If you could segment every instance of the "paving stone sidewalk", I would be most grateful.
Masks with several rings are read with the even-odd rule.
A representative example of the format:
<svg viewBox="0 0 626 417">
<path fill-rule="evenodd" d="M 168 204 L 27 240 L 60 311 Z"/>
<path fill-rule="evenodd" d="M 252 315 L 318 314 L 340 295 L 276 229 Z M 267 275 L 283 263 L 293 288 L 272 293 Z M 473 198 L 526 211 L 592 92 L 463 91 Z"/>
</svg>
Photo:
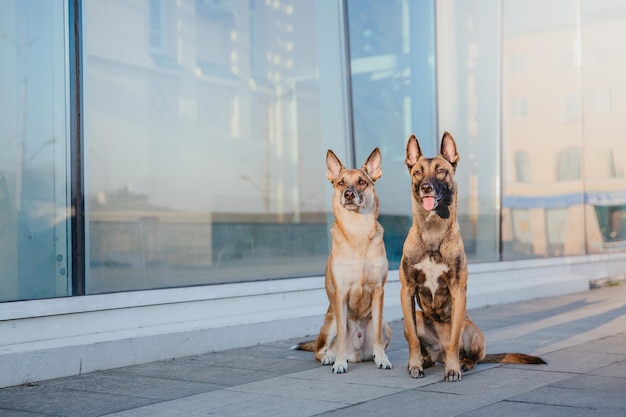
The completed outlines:
<svg viewBox="0 0 626 417">
<path fill-rule="evenodd" d="M 348 374 L 336 375 L 314 360 L 312 353 L 289 350 L 295 339 L 251 347 L 130 367 L 0 389 L 0 416 L 25 417 L 60 416 L 76 417 L 107 416 L 193 417 L 198 416 L 356 416 L 360 417 L 443 416 L 487 417 L 520 416 L 575 416 L 626 417 L 626 284 L 581 293 L 472 310 L 469 314 L 487 336 L 489 352 L 517 351 L 542 355 L 549 365 L 479 365 L 458 383 L 443 383 L 443 368 L 428 369 L 426 379 L 410 379 L 406 370 L 408 351 L 400 320 L 392 323 L 393 337 L 387 353 L 394 366 L 392 370 L 377 370 L 372 362 L 350 364 Z"/>
</svg>

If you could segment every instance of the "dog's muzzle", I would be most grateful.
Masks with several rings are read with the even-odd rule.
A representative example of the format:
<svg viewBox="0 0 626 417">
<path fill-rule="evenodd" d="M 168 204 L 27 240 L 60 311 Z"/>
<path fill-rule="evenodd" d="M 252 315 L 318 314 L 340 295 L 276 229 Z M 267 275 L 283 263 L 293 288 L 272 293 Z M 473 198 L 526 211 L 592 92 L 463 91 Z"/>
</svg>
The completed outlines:
<svg viewBox="0 0 626 417">
<path fill-rule="evenodd" d="M 361 194 L 353 187 L 349 187 L 343 192 L 342 197 L 342 204 L 345 208 L 350 209 L 357 209 L 363 206 L 363 200 Z"/>
<path fill-rule="evenodd" d="M 439 202 L 443 196 L 443 190 L 434 183 L 430 181 L 425 181 L 420 184 L 419 189 L 419 195 L 422 201 L 422 204 L 425 210 L 431 211 L 438 207 Z"/>
</svg>

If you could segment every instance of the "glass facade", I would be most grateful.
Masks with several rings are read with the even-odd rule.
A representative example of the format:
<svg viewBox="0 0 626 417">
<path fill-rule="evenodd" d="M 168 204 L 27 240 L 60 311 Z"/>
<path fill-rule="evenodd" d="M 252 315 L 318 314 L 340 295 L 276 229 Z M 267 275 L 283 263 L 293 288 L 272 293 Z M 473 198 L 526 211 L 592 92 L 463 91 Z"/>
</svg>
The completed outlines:
<svg viewBox="0 0 626 417">
<path fill-rule="evenodd" d="M 582 162 L 578 161 L 584 173 L 583 181 L 585 193 L 584 197 L 585 239 L 587 254 L 610 251 L 623 251 L 626 246 L 626 152 L 626 141 L 622 135 L 626 128 L 626 121 L 623 116 L 626 109 L 626 83 L 622 75 L 626 69 L 626 45 L 624 41 L 626 33 L 626 4 L 621 1 L 609 1 L 595 2 L 588 0 L 581 3 L 580 14 L 580 25 L 581 39 L 580 43 L 581 77 L 580 87 L 582 100 L 581 111 L 583 119 L 583 148 L 579 152 L 582 156 Z"/>
<path fill-rule="evenodd" d="M 456 137 L 461 157 L 457 177 L 459 184 L 459 220 L 469 258 L 472 262 L 540 258 L 624 250 L 624 210 L 626 183 L 624 176 L 624 141 L 618 138 L 621 119 L 619 103 L 623 98 L 624 81 L 617 75 L 624 65 L 621 26 L 624 22 L 626 5 L 623 1 L 591 1 L 563 0 L 551 2 L 506 0 L 478 1 L 437 1 L 437 72 L 438 124 L 440 131 L 449 130 Z"/>
<path fill-rule="evenodd" d="M 583 147 L 583 117 L 581 109 L 581 50 L 580 13 L 577 1 L 561 1 L 551 5 L 561 12 L 544 14 L 539 19 L 526 19 L 519 16 L 531 16 L 545 8 L 545 4 L 530 1 L 522 7 L 517 2 L 507 1 L 503 8 L 503 90 L 502 94 L 503 150 L 503 219 L 503 227 L 506 232 L 503 249 L 504 259 L 584 254 L 584 231 L 582 151 Z"/>
<path fill-rule="evenodd" d="M 0 97 L 0 195 L 0 301 L 56 297 L 71 295 L 71 259 L 69 238 L 68 127 L 68 62 L 67 12 L 62 1 L 35 2 L 1 0 L 0 5 Z"/>
<path fill-rule="evenodd" d="M 88 293 L 322 274 L 328 250 L 328 217 L 326 213 L 324 151 L 327 146 L 345 149 L 345 138 L 335 133 L 333 143 L 323 143 L 320 68 L 328 58 L 318 40 L 317 10 L 315 1 L 171 1 L 165 0 L 104 2 L 93 0 L 83 2 L 86 166 L 88 209 L 88 265 L 86 286 Z M 336 90 L 335 96 L 324 102 L 325 111 L 341 114 L 342 91 Z"/>
<path fill-rule="evenodd" d="M 406 142 L 412 132 L 425 139 L 423 150 L 434 153 L 437 145 L 435 82 L 434 3 L 405 1 L 384 2 L 376 0 L 349 0 L 347 4 L 349 50 L 350 54 L 352 116 L 356 162 L 364 161 L 375 147 L 379 147 L 383 156 L 383 176 L 377 182 L 377 190 L 380 200 L 380 221 L 385 231 L 384 237 L 390 268 L 397 270 L 402 253 L 402 248 L 406 234 L 411 224 L 411 204 L 408 192 L 410 181 L 404 161 L 406 157 Z"/>
<path fill-rule="evenodd" d="M 501 85 L 501 51 L 502 3 L 498 1 L 467 1 L 445 0 L 437 2 L 437 117 L 440 134 L 448 130 L 456 140 L 460 160 L 455 177 L 458 184 L 458 218 L 469 262 L 498 261 L 500 254 L 500 199 L 501 107 L 500 103 Z"/>
<path fill-rule="evenodd" d="M 623 249 L 626 244 L 623 225 L 626 183 L 623 158 L 626 148 L 618 133 L 622 123 L 620 104 L 623 97 L 624 80 L 617 75 L 624 66 L 622 37 L 626 6 L 622 1 L 577 1 L 564 0 L 550 3 L 505 1 L 503 5 L 502 118 L 503 173 L 502 184 L 503 259 L 509 259 L 597 253 Z"/>
<path fill-rule="evenodd" d="M 427 154 L 435 154 L 443 130 L 451 131 L 459 148 L 459 223 L 471 263 L 625 251 L 626 247 L 626 143 L 621 136 L 626 93 L 625 68 L 626 0 L 556 0 L 551 2 L 503 0 L 384 1 L 380 0 L 134 0 L 34 1 L 0 0 L 0 117 L 2 121 L 0 164 L 0 302 L 72 295 L 72 279 L 81 281 L 86 294 L 323 275 L 329 244 L 331 186 L 325 178 L 324 156 L 329 147 L 348 165 L 359 165 L 376 146 L 382 150 L 384 174 L 377 184 L 390 267 L 397 268 L 410 219 L 409 176 L 404 164 L 406 140 L 415 132 Z M 80 206 L 70 208 L 71 192 L 84 195 L 85 237 L 71 234 L 69 218 Z M 71 66 L 70 32 L 78 27 L 80 66 Z M 85 271 L 72 267 L 72 246 L 86 251 Z M 84 189 L 70 190 L 70 173 L 84 178 Z M 70 118 L 82 116 L 83 130 L 74 133 Z M 79 150 L 85 166 L 78 166 L 70 156 Z M 82 113 L 68 103 L 80 94 Z M 77 4 L 82 11 L 73 22 L 69 10 Z M 69 138 L 78 133 L 78 149 Z"/>
</svg>

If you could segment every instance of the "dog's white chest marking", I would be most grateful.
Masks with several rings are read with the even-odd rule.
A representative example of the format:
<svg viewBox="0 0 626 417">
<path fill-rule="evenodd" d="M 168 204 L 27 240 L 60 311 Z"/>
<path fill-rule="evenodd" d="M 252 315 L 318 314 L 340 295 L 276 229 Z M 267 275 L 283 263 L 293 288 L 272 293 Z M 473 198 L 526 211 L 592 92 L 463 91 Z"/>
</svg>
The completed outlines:
<svg viewBox="0 0 626 417">
<path fill-rule="evenodd" d="M 439 277 L 443 274 L 449 272 L 449 267 L 442 263 L 437 262 L 429 256 L 428 256 L 420 262 L 412 266 L 415 267 L 414 268 L 423 272 L 425 276 L 425 280 L 424 284 L 430 291 L 433 298 L 439 286 Z"/>
<path fill-rule="evenodd" d="M 355 288 L 359 289 L 364 285 L 368 287 L 379 285 L 383 282 L 387 271 L 387 261 L 385 256 L 380 256 L 365 260 L 361 259 L 348 259 L 342 258 L 334 259 L 332 264 L 333 272 L 337 280 L 337 285 L 347 292 Z"/>
</svg>

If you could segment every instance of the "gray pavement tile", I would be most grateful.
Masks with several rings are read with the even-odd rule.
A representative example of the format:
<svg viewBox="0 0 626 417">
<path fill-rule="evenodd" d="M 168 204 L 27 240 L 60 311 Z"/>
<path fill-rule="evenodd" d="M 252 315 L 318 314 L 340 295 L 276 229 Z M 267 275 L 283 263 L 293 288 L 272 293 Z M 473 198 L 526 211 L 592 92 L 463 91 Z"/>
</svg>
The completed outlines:
<svg viewBox="0 0 626 417">
<path fill-rule="evenodd" d="M 528 369 L 511 368 L 505 365 L 495 367 L 481 371 L 479 365 L 476 370 L 481 372 L 469 372 L 464 375 L 462 381 L 454 383 L 446 382 L 442 382 L 421 388 L 419 390 L 424 390 L 442 392 L 460 395 L 469 395 L 484 396 L 490 398 L 495 402 L 509 397 L 518 394 L 533 390 L 546 385 L 571 377 L 572 375 L 567 373 L 553 372 L 548 372 L 532 369 L 530 364 Z"/>
<path fill-rule="evenodd" d="M 230 407 L 242 402 L 251 401 L 259 401 L 264 397 L 260 395 L 220 390 L 207 393 L 194 395 L 184 398 L 162 402 L 133 409 L 110 414 L 106 417 L 181 417 L 179 416 L 191 417 L 212 415 L 219 415 L 214 410 L 224 407 Z"/>
<path fill-rule="evenodd" d="M 522 403 L 507 401 L 503 401 L 466 413 L 462 414 L 458 417 L 489 417 L 512 416 L 537 417 L 575 417 L 584 416 L 591 410 L 584 408 L 578 408 L 566 406 L 559 406 L 528 403 Z"/>
<path fill-rule="evenodd" d="M 481 408 L 491 403 L 489 399 L 483 396 L 461 396 L 452 394 L 436 392 L 429 392 L 417 390 L 407 390 L 399 393 L 356 404 L 352 406 L 321 414 L 321 416 L 327 417 L 337 416 L 346 417 L 376 417 L 387 416 L 391 417 L 404 416 L 435 416 L 439 415 L 454 416 Z"/>
<path fill-rule="evenodd" d="M 328 384 L 332 384 L 337 382 L 343 383 L 392 388 L 409 389 L 434 383 L 443 378 L 443 368 L 441 368 L 439 377 L 439 371 L 433 372 L 425 378 L 417 379 L 410 378 L 405 365 L 399 368 L 395 367 L 389 370 L 377 369 L 373 362 L 362 362 L 360 363 L 349 363 L 349 368 L 347 373 L 338 375 L 331 372 L 331 367 L 320 365 L 315 369 L 300 372 L 289 375 L 290 378 L 312 380 L 320 381 Z"/>
<path fill-rule="evenodd" d="M 624 396 L 624 405 L 626 405 L 626 375 L 622 378 L 591 375 L 578 375 L 574 377 L 561 380 L 550 384 L 550 386 L 569 389 L 568 388 L 587 391 L 601 391 L 604 393 L 611 394 L 615 393 Z"/>
<path fill-rule="evenodd" d="M 68 389 L 101 393 L 165 400 L 173 399 L 224 388 L 223 385 L 149 377 L 117 371 L 105 371 L 82 375 L 77 377 L 67 378 L 46 382 L 49 388 L 56 387 L 60 389 Z"/>
<path fill-rule="evenodd" d="M 586 373 L 610 365 L 619 361 L 623 357 L 618 355 L 598 352 L 591 354 L 586 353 L 580 350 L 580 347 L 574 347 L 539 355 L 548 363 L 537 367 L 543 371 L 550 371 L 576 373 Z M 507 365 L 507 367 L 528 369 L 528 365 Z"/>
<path fill-rule="evenodd" d="M 487 348 L 486 352 L 489 354 L 494 353 L 519 352 L 529 354 L 534 354 L 539 350 L 546 346 L 550 346 L 551 340 L 548 336 L 551 333 L 547 332 L 545 335 L 535 332 L 531 337 L 520 335 L 512 335 L 497 339 L 489 334 L 485 334 L 487 342 Z"/>
<path fill-rule="evenodd" d="M 107 415 L 107 417 L 192 417 L 209 416 L 228 417 L 251 416 L 312 416 L 347 405 L 343 403 L 338 403 L 316 400 L 295 399 L 243 392 L 224 390 L 191 396 L 183 399 L 168 401 L 118 413 Z"/>
<path fill-rule="evenodd" d="M 283 356 L 278 358 L 257 355 L 255 350 L 251 350 L 243 354 L 238 350 L 237 352 L 229 351 L 179 359 L 179 361 L 191 362 L 195 362 L 195 366 L 214 367 L 226 367 L 230 369 L 245 370 L 270 371 L 274 374 L 281 374 L 314 368 L 320 363 L 314 360 L 313 353 L 288 350 L 283 350 Z M 304 353 L 309 357 L 306 358 L 294 358 L 293 353 L 297 354 Z"/>
<path fill-rule="evenodd" d="M 108 372 L 120 372 L 129 375 L 145 376 L 158 378 L 207 383 L 230 386 L 270 378 L 280 374 L 279 372 L 252 370 L 254 369 L 231 368 L 224 366 L 212 366 L 199 361 L 184 360 L 172 360 L 129 367 L 111 371 Z"/>
<path fill-rule="evenodd" d="M 257 399 L 242 401 L 228 406 L 218 407 L 212 407 L 210 412 L 229 417 L 242 417 L 240 416 L 252 417 L 256 416 L 263 417 L 271 416 L 282 417 L 286 416 L 293 417 L 303 417 L 314 416 L 328 411 L 337 409 L 345 406 L 345 404 L 320 400 L 298 399 L 293 400 L 285 397 L 280 397 L 265 395 Z"/>
<path fill-rule="evenodd" d="M 559 314 L 564 314 L 582 309 L 591 305 L 598 303 L 598 301 L 589 301 L 582 299 L 571 299 L 568 297 L 563 299 L 559 298 L 544 298 L 516 303 L 485 307 L 469 311 L 470 316 L 475 323 L 484 331 L 532 322 L 555 316 Z"/>
<path fill-rule="evenodd" d="M 564 388 L 553 386 L 548 386 L 527 392 L 511 397 L 510 400 L 520 402 L 525 402 L 550 405 L 559 405 L 582 408 L 587 408 L 591 410 L 598 409 L 604 409 L 616 411 L 621 411 L 623 416 L 626 415 L 626 398 L 624 394 L 626 387 L 622 386 L 621 392 L 614 392 L 594 391 L 591 393 L 587 390 Z"/>
<path fill-rule="evenodd" d="M 316 400 L 343 403 L 355 403 L 381 397 L 395 393 L 402 389 L 343 382 L 339 379 L 342 375 L 334 375 L 338 377 L 334 382 L 330 383 L 318 380 L 294 378 L 290 376 L 282 376 L 263 381 L 250 383 L 228 388 L 225 390 L 230 390 L 249 393 L 271 395 L 283 397 L 288 397 L 291 399 L 301 399 Z"/>
<path fill-rule="evenodd" d="M 575 310 L 526 324 L 520 323 L 502 327 L 498 327 L 485 331 L 487 338 L 488 352 L 505 351 L 520 351 L 530 353 L 539 350 L 545 352 L 584 343 L 588 341 L 611 335 L 613 333 L 612 329 L 621 328 L 626 324 L 626 305 L 620 301 L 616 301 L 614 297 L 621 296 L 621 292 L 616 295 L 609 296 L 607 292 L 598 292 L 596 296 L 597 304 L 592 303 L 584 306 L 579 310 Z M 586 297 L 593 298 L 591 293 L 584 293 Z M 612 353 L 612 350 L 604 350 L 605 353 Z M 602 297 L 607 298 L 602 302 Z"/>
<path fill-rule="evenodd" d="M 566 317 L 554 324 L 537 323 L 526 326 L 512 326 L 508 328 L 498 329 L 485 333 L 487 340 L 487 352 L 520 352 L 532 354 L 536 352 L 549 352 L 578 345 L 583 345 L 597 337 L 592 334 L 595 329 L 614 319 L 616 314 L 626 315 L 626 308 L 618 312 L 610 311 L 592 316 L 570 320 Z M 617 351 L 612 352 L 609 348 L 595 351 L 607 353 L 620 353 Z M 601 342 L 597 345 L 601 348 Z"/>
<path fill-rule="evenodd" d="M 235 355 L 239 355 L 244 358 L 250 355 L 257 357 L 276 358 L 284 359 L 288 356 L 292 359 L 299 359 L 306 360 L 313 353 L 309 352 L 297 351 L 291 350 L 291 346 L 299 342 L 313 339 L 317 336 L 307 337 L 278 342 L 270 344 L 257 345 L 252 347 L 231 350 L 228 352 Z"/>
<path fill-rule="evenodd" d="M 130 409 L 153 403 L 157 400 L 128 396 L 104 394 L 66 389 L 60 389 L 54 385 L 50 386 L 45 382 L 35 386 L 19 386 L 0 390 L 0 409 L 4 409 L 67 417 L 94 417 L 113 412 Z"/>
<path fill-rule="evenodd" d="M 589 372 L 594 375 L 607 376 L 626 378 L 626 360 L 621 360 L 623 361 L 613 363 L 607 366 Z"/>
<path fill-rule="evenodd" d="M 589 410 L 585 412 L 584 417 L 623 417 L 626 415 L 623 409 L 609 409 L 601 407 L 593 410 Z"/>
<path fill-rule="evenodd" d="M 610 336 L 588 342 L 577 347 L 579 351 L 594 353 L 609 353 L 622 355 L 626 355 L 626 335 L 620 334 L 621 335 Z"/>
<path fill-rule="evenodd" d="M 43 414 L 26 412 L 13 410 L 4 409 L 0 408 L 0 416 L 5 417 L 50 417 L 50 415 L 48 414 Z"/>
</svg>

